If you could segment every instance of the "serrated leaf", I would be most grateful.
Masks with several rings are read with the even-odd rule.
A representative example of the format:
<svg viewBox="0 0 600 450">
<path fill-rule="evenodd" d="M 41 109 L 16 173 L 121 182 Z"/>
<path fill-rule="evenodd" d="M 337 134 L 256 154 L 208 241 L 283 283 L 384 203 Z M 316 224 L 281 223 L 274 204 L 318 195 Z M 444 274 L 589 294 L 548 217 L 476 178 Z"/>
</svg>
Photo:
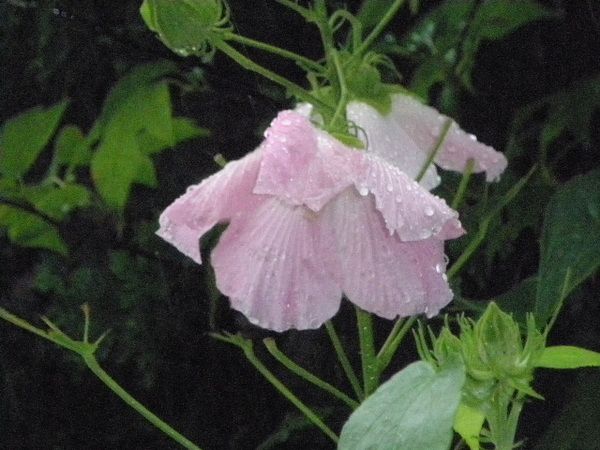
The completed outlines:
<svg viewBox="0 0 600 450">
<path fill-rule="evenodd" d="M 452 440 L 452 427 L 455 415 L 459 405 L 462 387 L 465 380 L 465 368 L 459 364 L 451 364 L 436 371 L 428 362 L 420 361 L 408 366 L 382 385 L 355 410 L 342 429 L 338 448 L 342 450 L 359 449 L 400 449 L 423 450 L 447 450 Z"/>
<path fill-rule="evenodd" d="M 24 247 L 41 248 L 57 252 L 62 255 L 66 255 L 68 251 L 66 245 L 60 236 L 56 227 L 43 219 L 37 215 L 13 206 L 5 205 L 0 204 L 0 227 L 7 229 L 7 234 L 11 242 Z"/>
<path fill-rule="evenodd" d="M 600 367 L 600 353 L 574 346 L 553 346 L 545 348 L 540 358 L 536 363 L 536 367 L 556 369 L 574 369 L 584 367 Z"/>
<path fill-rule="evenodd" d="M 578 176 L 561 186 L 552 197 L 546 209 L 540 246 L 540 262 L 535 310 L 536 321 L 540 325 L 546 322 L 559 304 L 572 290 L 596 271 L 600 265 L 600 170 L 596 170 L 582 176 Z"/>
<path fill-rule="evenodd" d="M 63 101 L 49 108 L 35 107 L 5 122 L 0 137 L 0 173 L 7 177 L 14 178 L 20 178 L 29 170 L 56 130 L 67 105 L 67 101 Z"/>
<path fill-rule="evenodd" d="M 88 142 L 82 132 L 77 126 L 71 125 L 67 125 L 60 130 L 55 141 L 55 151 L 58 164 L 71 167 L 76 167 L 88 165 L 91 159 L 92 154 Z"/>
</svg>

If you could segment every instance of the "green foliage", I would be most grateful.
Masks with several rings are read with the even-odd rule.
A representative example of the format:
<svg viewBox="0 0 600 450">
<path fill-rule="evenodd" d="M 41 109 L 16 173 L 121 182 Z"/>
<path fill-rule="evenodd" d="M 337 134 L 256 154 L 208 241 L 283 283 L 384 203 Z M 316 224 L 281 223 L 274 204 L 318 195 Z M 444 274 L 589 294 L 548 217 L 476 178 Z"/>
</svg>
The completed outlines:
<svg viewBox="0 0 600 450">
<path fill-rule="evenodd" d="M 119 210 L 125 208 L 133 183 L 140 183 L 149 187 L 155 187 L 157 182 L 154 166 L 150 156 L 176 144 L 182 140 L 205 135 L 207 131 L 194 126 L 189 120 L 173 117 L 169 89 L 162 77 L 176 70 L 175 66 L 167 61 L 139 66 L 114 87 L 105 103 L 102 114 L 91 133 L 91 138 L 100 141 L 91 161 L 91 171 L 97 190 L 108 205 Z"/>
<path fill-rule="evenodd" d="M 383 384 L 369 397 L 361 405 L 350 417 L 342 429 L 338 448 L 342 450 L 353 449 L 374 449 L 409 448 L 415 450 L 447 450 L 452 440 L 452 424 L 460 401 L 461 391 L 465 378 L 465 367 L 455 361 L 436 369 L 427 362 L 422 361 L 411 364 Z"/>
<path fill-rule="evenodd" d="M 29 170 L 56 130 L 68 103 L 64 101 L 48 108 L 35 107 L 5 122 L 0 135 L 0 173 L 8 178 L 21 178 Z"/>
<path fill-rule="evenodd" d="M 540 262 L 535 311 L 536 319 L 541 325 L 547 321 L 564 298 L 577 286 L 594 273 L 600 265 L 600 170 L 595 170 L 585 175 L 576 177 L 559 188 L 547 206 L 540 245 Z"/>
<path fill-rule="evenodd" d="M 570 346 L 554 346 L 550 347 L 546 347 L 540 357 L 536 362 L 537 367 L 556 369 L 574 369 L 584 367 L 600 367 L 600 353 L 578 347 Z"/>
<path fill-rule="evenodd" d="M 17 207 L 0 204 L 0 227 L 6 229 L 8 237 L 15 244 L 25 247 L 41 248 L 57 252 L 63 255 L 67 255 L 67 249 L 66 245 L 60 236 L 55 225 L 37 215 Z"/>
<path fill-rule="evenodd" d="M 457 411 L 454 422 L 453 428 L 461 437 L 469 447 L 472 450 L 480 450 L 480 441 L 479 436 L 485 420 L 485 414 L 478 409 L 472 408 L 461 402 Z"/>
<path fill-rule="evenodd" d="M 413 59 L 417 64 L 411 83 L 411 89 L 421 97 L 428 98 L 429 92 L 434 85 L 455 80 L 465 88 L 472 89 L 471 74 L 478 49 L 485 40 L 500 40 L 525 24 L 538 20 L 554 17 L 554 13 L 532 0 L 513 2 L 509 0 L 487 0 L 479 4 L 474 0 L 457 1 L 446 0 L 421 20 L 393 51 Z"/>
</svg>

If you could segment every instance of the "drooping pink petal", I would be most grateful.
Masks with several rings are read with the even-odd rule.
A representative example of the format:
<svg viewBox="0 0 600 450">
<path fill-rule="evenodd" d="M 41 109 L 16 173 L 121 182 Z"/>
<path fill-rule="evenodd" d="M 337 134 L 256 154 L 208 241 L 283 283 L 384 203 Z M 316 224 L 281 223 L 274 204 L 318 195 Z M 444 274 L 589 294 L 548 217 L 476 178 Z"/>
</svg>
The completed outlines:
<svg viewBox="0 0 600 450">
<path fill-rule="evenodd" d="M 417 146 L 404 128 L 405 124 L 397 119 L 394 114 L 382 115 L 371 106 L 361 102 L 351 102 L 347 107 L 347 118 L 361 128 L 363 132 L 359 132 L 358 136 L 363 140 L 368 152 L 379 156 L 399 168 L 411 178 L 415 179 L 420 172 L 427 159 L 427 153 Z M 420 183 L 427 189 L 431 190 L 439 184 L 440 179 L 434 166 L 430 165 Z"/>
<path fill-rule="evenodd" d="M 321 216 L 302 206 L 291 206 L 276 198 L 271 198 L 263 204 L 249 217 L 231 223 L 213 251 L 211 260 L 215 270 L 217 285 L 220 291 L 229 297 L 233 308 L 240 311 L 252 322 L 264 328 L 280 331 L 292 328 L 303 329 L 317 328 L 337 312 L 341 298 L 339 267 L 333 230 L 323 224 Z"/>
<path fill-rule="evenodd" d="M 279 197 L 286 202 L 293 205 L 305 205 L 314 211 L 318 211 L 337 194 L 352 184 L 351 172 L 357 170 L 356 165 L 360 163 L 359 155 L 351 151 L 329 135 L 319 130 L 304 116 L 294 111 L 282 111 L 267 130 L 265 142 L 261 145 L 263 157 L 254 192 L 258 194 L 269 194 Z"/>
<path fill-rule="evenodd" d="M 435 158 L 435 163 L 444 169 L 462 172 L 466 169 L 467 161 L 471 158 L 474 162 L 474 172 L 485 172 L 487 181 L 496 181 L 507 166 L 507 161 L 503 154 L 484 144 L 478 142 L 475 136 L 464 131 L 454 122 L 450 129 L 442 147 Z M 390 114 L 397 121 L 420 148 L 425 151 L 432 151 L 442 131 L 444 124 L 448 118 L 433 108 L 423 104 L 416 99 L 407 95 L 397 94 L 392 98 L 393 108 Z"/>
<path fill-rule="evenodd" d="M 200 184 L 189 187 L 186 193 L 181 196 L 163 211 L 159 219 L 160 227 L 156 234 L 173 245 L 184 254 L 200 264 L 201 260 L 199 245 L 199 238 L 218 223 L 228 221 L 235 217 L 240 217 L 252 210 L 263 200 L 263 196 L 253 194 L 252 190 L 256 181 L 260 160 L 260 151 L 255 151 L 238 160 L 228 163 L 225 168 L 204 180 Z"/>
<path fill-rule="evenodd" d="M 380 214 L 375 208 L 372 198 L 361 196 L 351 190 L 347 190 L 326 206 L 323 212 L 327 221 L 335 230 L 342 270 L 342 288 L 349 300 L 366 310 L 388 319 L 422 313 L 432 316 L 451 300 L 452 295 L 445 278 L 445 265 L 442 240 L 430 239 L 412 242 L 403 242 L 395 235 L 390 235 Z"/>
<path fill-rule="evenodd" d="M 434 237 L 438 239 L 449 239 L 461 236 L 464 232 L 458 218 L 458 213 L 450 208 L 445 201 L 433 195 L 399 169 L 376 155 L 365 153 L 364 158 L 366 169 L 361 177 L 355 181 L 359 194 L 365 196 L 370 193 L 374 194 L 376 207 L 383 217 L 386 226 L 390 234 L 395 231 L 402 241 L 416 241 Z"/>
</svg>

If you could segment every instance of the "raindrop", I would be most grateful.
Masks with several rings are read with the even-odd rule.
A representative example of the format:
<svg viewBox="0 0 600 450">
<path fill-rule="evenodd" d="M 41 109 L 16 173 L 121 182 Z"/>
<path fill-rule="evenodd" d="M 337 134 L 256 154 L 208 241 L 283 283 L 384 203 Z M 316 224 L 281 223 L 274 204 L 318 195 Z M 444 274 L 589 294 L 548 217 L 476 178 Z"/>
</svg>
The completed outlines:
<svg viewBox="0 0 600 450">
<path fill-rule="evenodd" d="M 358 189 L 360 195 L 363 196 L 367 196 L 369 192 L 369 189 L 367 187 L 363 186 Z"/>
<path fill-rule="evenodd" d="M 397 203 L 401 203 L 402 201 L 402 197 L 401 195 L 397 195 L 395 199 L 395 200 Z"/>
<path fill-rule="evenodd" d="M 442 275 L 442 279 L 445 281 L 449 280 L 448 279 L 447 275 L 445 274 L 447 273 L 443 273 Z"/>
<path fill-rule="evenodd" d="M 430 206 L 426 206 L 424 210 L 424 214 L 429 217 L 433 216 L 434 214 L 434 209 Z"/>
<path fill-rule="evenodd" d="M 443 269 L 443 268 L 442 264 L 438 263 L 437 265 L 436 263 L 435 269 L 437 273 L 442 273 Z"/>
<path fill-rule="evenodd" d="M 419 232 L 419 238 L 422 239 L 426 239 L 430 237 L 431 237 L 432 234 L 430 230 L 428 229 L 424 229 Z"/>
<path fill-rule="evenodd" d="M 473 141 L 477 141 L 477 137 L 473 134 L 468 134 L 469 139 L 471 139 Z"/>
<path fill-rule="evenodd" d="M 393 190 L 393 185 L 390 183 L 388 183 L 386 187 L 386 188 L 388 192 L 392 192 Z"/>
<path fill-rule="evenodd" d="M 281 121 L 281 124 L 284 126 L 289 126 L 293 123 L 288 119 L 285 119 Z M 289 307 L 289 304 L 288 305 Z"/>
</svg>

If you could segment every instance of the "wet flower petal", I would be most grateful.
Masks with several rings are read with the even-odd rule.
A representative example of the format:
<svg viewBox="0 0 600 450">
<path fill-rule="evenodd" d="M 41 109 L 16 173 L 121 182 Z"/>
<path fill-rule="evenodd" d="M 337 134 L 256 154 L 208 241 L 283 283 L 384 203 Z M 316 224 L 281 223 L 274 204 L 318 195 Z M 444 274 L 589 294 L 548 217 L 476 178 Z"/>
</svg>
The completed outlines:
<svg viewBox="0 0 600 450">
<path fill-rule="evenodd" d="M 445 278 L 444 244 L 442 240 L 434 239 L 427 239 L 414 242 L 403 242 L 395 235 L 390 235 L 382 218 L 373 203 L 351 191 L 346 191 L 324 209 L 328 221 L 335 231 L 342 270 L 342 288 L 349 300 L 366 310 L 389 319 L 421 313 L 434 315 L 451 300 L 452 295 Z"/>
<path fill-rule="evenodd" d="M 228 163 L 224 169 L 202 181 L 199 185 L 190 186 L 187 192 L 174 201 L 161 215 L 159 219 L 160 227 L 156 234 L 173 245 L 184 254 L 200 264 L 201 260 L 199 245 L 199 238 L 218 223 L 226 222 L 254 210 L 262 200 L 261 196 L 252 194 L 252 190 L 256 181 L 260 160 L 260 154 L 257 150 L 239 160 Z"/>
<path fill-rule="evenodd" d="M 324 226 L 322 218 L 306 208 L 289 206 L 274 197 L 265 202 L 250 216 L 243 220 L 234 221 L 223 234 L 211 257 L 219 290 L 230 298 L 232 306 L 244 314 L 252 322 L 262 327 L 280 331 L 292 328 L 303 329 L 316 328 L 335 314 L 339 308 L 342 293 L 339 282 L 338 259 L 331 227 Z"/>
<path fill-rule="evenodd" d="M 268 194 L 278 196 L 290 204 L 297 205 L 305 205 L 314 211 L 318 211 L 329 201 L 345 188 L 351 185 L 356 172 L 360 170 L 360 155 L 349 150 L 327 134 L 316 129 L 305 116 L 293 111 L 282 111 L 271 124 L 262 147 L 262 158 L 261 167 L 254 192 L 260 194 Z"/>
</svg>

